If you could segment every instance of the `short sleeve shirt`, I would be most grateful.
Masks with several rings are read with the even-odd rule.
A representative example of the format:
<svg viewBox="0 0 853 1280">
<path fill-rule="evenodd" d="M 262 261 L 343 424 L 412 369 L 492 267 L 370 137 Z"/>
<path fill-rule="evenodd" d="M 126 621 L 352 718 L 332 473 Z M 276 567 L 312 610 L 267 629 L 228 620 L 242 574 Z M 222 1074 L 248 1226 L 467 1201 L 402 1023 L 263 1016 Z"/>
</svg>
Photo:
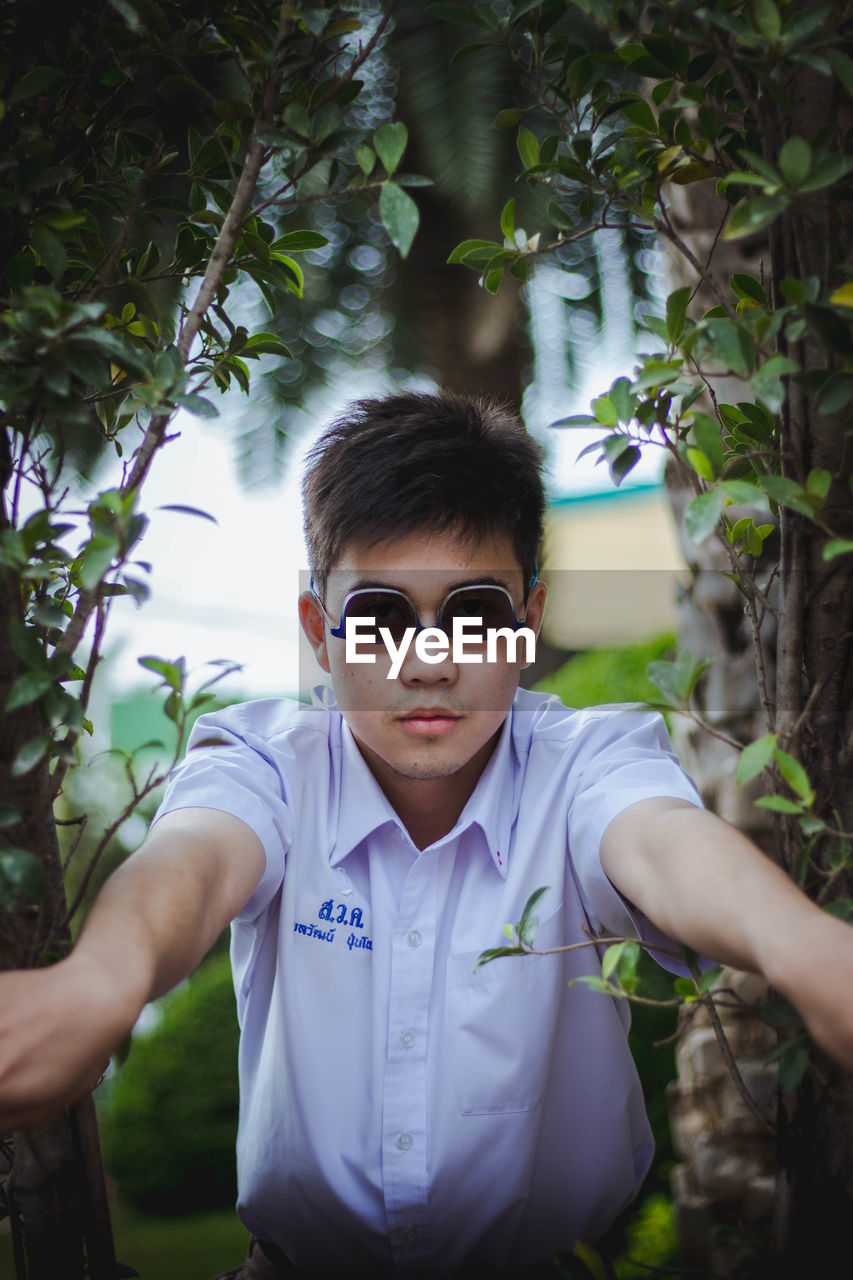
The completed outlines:
<svg viewBox="0 0 853 1280">
<path fill-rule="evenodd" d="M 519 690 L 491 759 L 452 831 L 419 852 L 365 762 L 326 690 L 312 708 L 276 699 L 245 704 L 200 719 L 158 814 L 182 807 L 204 806 L 240 817 L 259 836 L 267 857 L 263 877 L 232 927 L 232 960 L 241 1028 L 237 1211 L 250 1231 L 280 1247 L 298 1267 L 313 1275 L 446 1276 L 473 1258 L 510 1273 L 601 1235 L 633 1198 L 652 1160 L 652 1142 L 638 1078 L 628 1049 L 626 1005 L 572 980 L 601 970 L 595 946 L 475 965 L 480 952 L 505 943 L 504 925 L 519 920 L 527 898 L 542 886 L 536 949 L 588 942 L 591 935 L 638 937 L 662 957 L 678 948 L 619 896 L 602 869 L 598 848 L 609 821 L 635 801 L 665 795 L 700 804 L 695 787 L 680 768 L 659 715 L 633 705 L 570 710 L 554 697 Z"/>
</svg>

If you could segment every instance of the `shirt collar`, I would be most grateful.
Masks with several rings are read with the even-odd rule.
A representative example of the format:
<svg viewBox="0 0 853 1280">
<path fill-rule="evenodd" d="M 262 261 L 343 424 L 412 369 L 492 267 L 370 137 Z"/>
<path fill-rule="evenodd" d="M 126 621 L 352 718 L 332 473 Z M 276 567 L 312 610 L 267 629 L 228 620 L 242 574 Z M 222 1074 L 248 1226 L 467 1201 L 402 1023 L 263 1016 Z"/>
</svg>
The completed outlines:
<svg viewBox="0 0 853 1280">
<path fill-rule="evenodd" d="M 495 750 L 453 829 L 443 840 L 454 838 L 473 826 L 479 828 L 494 866 L 502 878 L 506 878 L 518 775 L 513 744 L 512 723 L 513 712 L 510 708 Z M 337 866 L 367 837 L 389 823 L 403 830 L 401 821 L 370 770 L 359 749 L 346 722 L 341 719 L 341 746 L 338 791 L 339 808 L 336 840 L 330 854 L 330 866 Z"/>
</svg>

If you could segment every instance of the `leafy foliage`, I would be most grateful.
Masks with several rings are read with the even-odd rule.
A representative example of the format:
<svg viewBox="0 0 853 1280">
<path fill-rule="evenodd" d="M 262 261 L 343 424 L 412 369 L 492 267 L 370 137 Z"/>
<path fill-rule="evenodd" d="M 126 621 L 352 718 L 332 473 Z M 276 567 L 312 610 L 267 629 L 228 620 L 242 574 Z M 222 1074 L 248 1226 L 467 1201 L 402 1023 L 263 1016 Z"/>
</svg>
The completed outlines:
<svg viewBox="0 0 853 1280">
<path fill-rule="evenodd" d="M 181 989 L 165 1001 L 161 1022 L 152 1032 L 134 1037 L 131 1054 L 117 1075 L 102 1118 L 106 1164 L 124 1197 L 138 1208 L 170 1215 L 233 1204 L 236 1193 L 235 1146 L 238 1108 L 237 1065 L 238 1026 L 228 956 L 219 955 L 208 960 Z"/>
<path fill-rule="evenodd" d="M 820 94 L 828 104 L 844 99 L 853 89 L 850 16 L 841 5 L 715 3 L 704 7 L 548 1 L 536 4 L 494 4 L 437 7 L 445 19 L 475 26 L 520 69 L 525 89 L 496 114 L 495 128 L 515 130 L 522 183 L 548 192 L 546 215 L 532 230 L 518 231 L 510 198 L 498 218 L 502 238 L 465 240 L 448 259 L 476 272 L 485 290 L 498 291 L 507 271 L 524 280 L 543 258 L 566 264 L 565 250 L 612 226 L 629 228 L 667 243 L 688 282 L 670 291 L 663 314 L 645 314 L 648 347 L 632 374 L 621 376 L 582 413 L 552 424 L 559 429 L 598 427 L 602 437 L 586 449 L 605 460 L 617 486 L 648 448 L 665 449 L 672 469 L 693 492 L 684 515 L 685 534 L 697 546 L 713 536 L 723 545 L 756 637 L 766 616 L 777 615 L 788 629 L 803 627 L 802 585 L 792 602 L 790 578 L 812 572 L 823 594 L 850 580 L 850 468 L 842 447 L 853 404 L 853 314 L 847 268 L 853 149 L 831 109 L 803 113 L 796 94 Z M 786 865 L 823 902 L 842 891 L 851 843 L 849 798 L 835 794 L 828 746 L 811 735 L 803 704 L 809 688 L 785 646 L 778 695 L 758 668 L 768 732 L 758 743 L 732 743 L 742 751 L 739 779 L 746 782 L 766 769 L 774 791 L 756 802 L 791 821 L 783 829 Z M 762 257 L 760 268 L 720 278 L 713 255 L 702 263 L 682 237 L 674 210 L 680 191 L 695 187 L 718 213 L 716 242 L 747 240 Z M 708 664 L 684 652 L 647 669 L 665 707 L 699 719 L 692 698 Z M 781 603 L 772 598 L 781 538 L 799 559 L 799 570 L 782 563 Z M 837 715 L 837 751 L 850 730 Z M 843 666 L 843 642 L 839 635 L 829 644 Z M 738 391 L 731 400 L 717 393 L 721 380 Z"/>
<path fill-rule="evenodd" d="M 563 0 L 502 4 L 483 1 L 473 6 L 435 6 L 446 20 L 478 28 L 478 42 L 499 50 L 518 68 L 523 88 L 496 113 L 495 128 L 516 134 L 520 183 L 545 194 L 544 215 L 517 227 L 512 196 L 494 210 L 495 231 L 458 243 L 448 260 L 475 272 L 484 290 L 496 294 L 509 274 L 524 282 L 543 260 L 568 266 L 593 235 L 613 229 L 664 245 L 675 277 L 663 307 L 642 314 L 646 332 L 638 362 L 593 400 L 589 410 L 552 424 L 556 429 L 597 428 L 601 437 L 584 451 L 598 456 L 618 486 L 648 449 L 664 450 L 669 477 L 689 494 L 682 527 L 699 563 L 720 547 L 753 635 L 762 719 L 754 740 L 731 737 L 701 711 L 709 663 L 687 652 L 656 657 L 646 670 L 664 712 L 686 716 L 727 744 L 737 762 L 737 781 L 754 789 L 756 806 L 774 815 L 777 859 L 820 905 L 850 920 L 853 796 L 845 769 L 853 727 L 849 600 L 853 597 L 850 426 L 853 409 L 853 293 L 849 277 L 853 147 L 849 118 L 853 81 L 853 25 L 846 5 L 718 0 L 700 7 L 662 0 L 652 4 Z M 767 1007 L 761 1015 L 780 1032 L 776 1061 L 782 1093 L 793 1093 L 811 1071 L 813 1048 L 797 1016 L 791 1024 Z M 602 955 L 602 975 L 584 980 L 612 996 L 639 1001 L 634 942 L 613 938 Z M 715 975 L 676 980 L 674 1000 L 704 1004 L 712 1021 Z M 536 949 L 519 921 L 496 956 Z M 708 236 L 700 250 L 684 229 L 700 206 Z M 778 637 L 775 666 L 765 653 L 764 636 L 772 628 Z M 741 266 L 720 270 L 721 257 L 737 248 Z"/>
<path fill-rule="evenodd" d="M 324 250 L 328 237 L 306 223 L 304 209 L 321 193 L 332 203 L 354 192 L 377 207 L 391 241 L 407 253 L 419 219 L 398 171 L 408 140 L 401 122 L 359 123 L 353 109 L 365 84 L 357 75 L 388 21 L 353 4 L 282 8 L 262 0 L 147 4 L 132 2 L 110 5 L 70 4 L 47 29 L 29 5 L 8 5 L 1 20 L 5 113 L 0 126 L 3 171 L 0 313 L 0 616 L 0 691 L 8 728 L 0 755 L 0 792 L 3 802 L 0 925 L 8 962 L 21 963 L 19 904 L 49 883 L 54 897 L 36 953 L 48 954 L 67 926 L 67 912 L 56 901 L 56 877 L 41 874 L 56 856 L 39 815 L 61 793 L 66 772 L 76 762 L 80 737 L 95 732 L 87 714 L 111 601 L 122 594 L 145 601 L 149 567 L 138 551 L 147 523 L 141 496 L 146 476 L 179 410 L 204 418 L 217 417 L 216 392 L 249 392 L 253 369 L 291 361 L 291 350 L 267 324 L 253 332 L 245 321 L 250 291 L 273 316 L 299 306 L 305 277 L 299 258 Z M 184 663 L 151 656 L 142 665 L 162 678 L 166 713 L 180 729 L 206 698 L 211 681 L 186 700 Z M 112 485 L 99 491 L 86 476 L 104 451 L 114 458 Z M 137 778 L 129 761 L 134 805 L 160 780 L 154 773 Z"/>
</svg>

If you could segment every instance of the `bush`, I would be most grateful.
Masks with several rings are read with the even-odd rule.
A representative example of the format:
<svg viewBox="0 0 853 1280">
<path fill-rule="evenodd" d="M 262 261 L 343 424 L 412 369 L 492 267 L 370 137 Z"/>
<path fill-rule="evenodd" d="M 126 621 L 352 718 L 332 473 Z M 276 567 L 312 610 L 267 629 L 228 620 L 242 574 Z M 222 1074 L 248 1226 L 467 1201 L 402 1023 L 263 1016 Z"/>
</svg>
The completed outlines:
<svg viewBox="0 0 853 1280">
<path fill-rule="evenodd" d="M 621 647 L 595 649 L 578 654 L 570 659 L 561 667 L 535 685 L 536 690 L 556 693 L 568 707 L 582 708 L 601 703 L 638 701 L 647 699 L 658 700 L 661 694 L 646 678 L 645 672 L 649 662 L 672 657 L 676 647 L 675 637 L 667 632 L 640 644 Z"/>
<path fill-rule="evenodd" d="M 536 689 L 558 694 L 567 706 L 582 708 L 600 703 L 657 700 L 661 693 L 646 679 L 645 670 L 650 662 L 671 657 L 675 647 L 675 638 L 670 634 L 663 634 L 645 642 L 629 646 L 597 649 L 578 654 L 536 685 Z M 671 1039 L 676 1029 L 677 1015 L 674 1009 L 632 1005 L 629 1043 L 642 1084 L 646 1106 L 656 1145 L 656 1158 L 645 1184 L 646 1190 L 664 1190 L 668 1185 L 668 1172 L 673 1159 L 665 1092 L 667 1084 L 675 1075 L 673 1044 L 657 1048 L 659 1042 Z M 643 950 L 637 967 L 641 993 L 650 998 L 662 1000 L 672 996 L 672 978 Z"/>
<path fill-rule="evenodd" d="M 164 1213 L 183 1213 L 233 1204 L 236 1197 L 235 1145 L 238 1110 L 237 1046 L 238 1029 L 228 956 L 217 955 L 208 960 L 166 1003 L 161 1022 L 153 1032 L 135 1038 L 129 1058 L 117 1074 L 102 1121 L 105 1163 L 125 1199 L 142 1210 Z"/>
</svg>

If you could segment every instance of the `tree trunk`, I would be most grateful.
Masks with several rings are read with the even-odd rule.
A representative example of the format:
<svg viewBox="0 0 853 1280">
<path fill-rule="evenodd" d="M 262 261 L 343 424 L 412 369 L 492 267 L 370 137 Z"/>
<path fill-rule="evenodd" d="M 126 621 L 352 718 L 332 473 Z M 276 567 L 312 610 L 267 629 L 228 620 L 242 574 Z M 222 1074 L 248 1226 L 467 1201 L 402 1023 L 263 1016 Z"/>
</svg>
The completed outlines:
<svg viewBox="0 0 853 1280">
<path fill-rule="evenodd" d="M 791 735 L 791 749 L 803 762 L 818 796 L 818 815 L 848 832 L 853 828 L 853 750 L 853 556 L 823 561 L 823 537 L 814 523 L 787 509 L 782 515 L 777 729 Z M 780 1118 L 779 1159 L 780 1203 L 788 1207 L 777 1223 L 777 1244 L 792 1277 L 814 1266 L 816 1241 L 825 1259 L 841 1257 L 849 1250 L 849 1217 L 853 1203 L 853 1081 L 837 1064 L 818 1054 L 796 1095 L 785 1099 Z M 842 538 L 853 537 L 850 484 L 853 467 L 853 437 L 845 432 L 846 412 L 818 414 L 792 386 L 783 472 L 802 483 L 811 469 L 824 469 L 834 477 L 822 511 L 827 524 Z M 829 187 L 796 202 L 772 239 L 774 279 L 817 277 L 822 292 L 838 283 L 837 264 L 846 261 L 850 241 L 849 220 L 843 223 Z M 801 68 L 792 87 L 791 133 L 812 142 L 820 130 L 848 129 L 851 123 L 850 101 L 828 91 L 826 78 L 809 68 Z M 823 837 L 811 855 L 818 871 L 806 888 L 820 901 L 850 896 L 853 884 L 849 867 L 832 876 L 832 841 Z M 806 373 L 827 368 L 827 350 L 806 335 L 793 352 Z M 780 845 L 789 870 L 794 870 L 798 833 L 791 820 L 781 820 Z M 770 147 L 782 144 L 773 120 L 768 131 Z"/>
<path fill-rule="evenodd" d="M 12 1163 L 6 1186 L 18 1249 L 26 1260 L 25 1280 L 83 1280 L 85 1255 L 90 1280 L 115 1280 L 115 1262 L 92 1099 L 88 1097 L 41 1129 L 12 1135 Z M 31 968 L 60 959 L 70 944 L 62 869 L 52 805 L 51 777 L 46 761 L 18 777 L 12 765 L 22 746 L 45 730 L 32 704 L 6 714 L 0 753 L 0 797 L 20 814 L 19 821 L 0 830 L 0 847 L 25 849 L 39 858 L 45 886 L 39 899 L 21 899 L 9 910 L 0 909 L 0 970 Z M 0 617 L 6 620 L 0 631 L 0 705 L 5 706 L 8 692 L 22 669 L 10 636 L 10 626 L 24 623 L 20 595 L 9 571 L 0 570 Z M 0 527 L 8 527 L 4 511 L 0 509 Z"/>
<path fill-rule="evenodd" d="M 692 1024 L 683 1031 L 679 1060 L 682 1075 L 671 1096 L 671 1113 L 676 1144 L 685 1164 L 675 1177 L 674 1193 L 686 1257 L 723 1275 L 760 1274 L 792 1278 L 814 1273 L 814 1266 L 849 1251 L 849 1216 L 853 1198 L 853 1083 L 842 1069 L 818 1054 L 798 1091 L 779 1100 L 775 1206 L 757 1192 L 769 1171 L 744 1155 L 742 1120 L 727 1124 L 720 1116 L 731 1115 L 730 1082 L 721 1082 L 714 1050 L 706 1063 L 706 1036 Z M 779 553 L 778 628 L 763 637 L 761 656 L 776 726 L 762 723 L 758 681 L 747 671 L 740 597 L 717 571 L 697 594 L 695 578 L 681 643 L 698 655 L 719 658 L 705 684 L 702 710 L 711 723 L 746 742 L 775 726 L 785 748 L 803 762 L 818 796 L 817 814 L 846 832 L 853 826 L 853 661 L 853 556 L 822 561 L 823 536 L 815 524 L 786 507 L 780 510 Z M 837 283 L 835 264 L 846 261 L 849 236 L 827 189 L 797 201 L 770 231 L 749 239 L 715 244 L 712 266 L 722 286 L 738 270 L 761 276 L 776 306 L 780 279 L 817 277 L 823 295 Z M 853 537 L 849 492 L 853 439 L 844 430 L 844 414 L 816 414 L 792 382 L 785 410 L 783 473 L 802 484 L 815 467 L 834 476 L 824 508 L 826 522 L 840 537 Z M 734 786 L 735 753 L 691 726 L 678 725 L 674 737 L 714 809 L 747 832 L 794 875 L 804 839 L 794 819 L 779 818 L 775 830 L 768 830 L 744 789 Z M 849 108 L 828 94 L 826 76 L 802 67 L 792 88 L 793 108 L 783 136 L 772 102 L 765 103 L 764 137 L 771 164 L 789 134 L 812 140 L 821 129 L 849 128 Z M 712 246 L 724 207 L 709 190 L 682 187 L 674 214 L 681 234 L 702 261 Z M 829 888 L 831 840 L 823 839 L 812 854 L 818 873 L 804 886 L 819 902 L 852 894 L 850 872 L 836 872 Z M 791 352 L 806 372 L 827 368 L 826 347 L 804 338 Z M 765 1242 L 750 1251 L 752 1271 L 745 1271 L 744 1236 L 729 1235 L 726 1247 L 718 1227 L 735 1223 Z M 708 542 L 688 555 L 695 568 L 727 568 Z M 714 387 L 720 401 L 744 399 L 735 385 Z M 748 1051 L 742 1067 L 747 1078 L 759 1066 Z M 699 292 L 697 314 L 714 303 Z M 674 494 L 676 509 L 691 495 Z"/>
</svg>

